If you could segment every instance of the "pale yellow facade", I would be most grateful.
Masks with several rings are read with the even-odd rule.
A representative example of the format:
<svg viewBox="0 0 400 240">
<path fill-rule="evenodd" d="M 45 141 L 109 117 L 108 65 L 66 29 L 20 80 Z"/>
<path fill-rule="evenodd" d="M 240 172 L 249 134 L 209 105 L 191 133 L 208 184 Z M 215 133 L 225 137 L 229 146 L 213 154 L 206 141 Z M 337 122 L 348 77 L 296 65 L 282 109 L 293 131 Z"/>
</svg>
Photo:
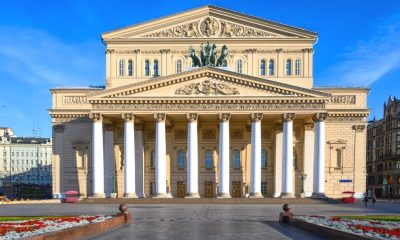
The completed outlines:
<svg viewBox="0 0 400 240">
<path fill-rule="evenodd" d="M 283 122 L 288 120 L 293 122 L 293 195 L 299 197 L 303 187 L 302 175 L 307 174 L 304 180 L 304 192 L 311 196 L 314 187 L 315 121 L 319 115 L 325 124 L 324 139 L 324 192 L 327 197 L 340 198 L 343 191 L 353 191 L 360 194 L 365 192 L 366 119 L 369 113 L 366 103 L 368 88 L 316 87 L 313 82 L 313 47 L 317 39 L 316 33 L 212 6 L 205 6 L 200 8 L 105 33 L 101 36 L 106 46 L 105 60 L 106 64 L 105 88 L 52 88 L 52 107 L 49 111 L 52 118 L 53 130 L 53 193 L 59 193 L 69 190 L 78 190 L 82 196 L 91 196 L 93 192 L 93 118 L 101 121 L 103 126 L 104 180 L 104 191 L 108 197 L 112 191 L 114 168 L 116 173 L 116 191 L 118 198 L 124 195 L 124 123 L 123 114 L 133 114 L 135 132 L 136 192 L 140 196 L 152 196 L 156 175 L 152 154 L 155 150 L 156 126 L 155 114 L 165 114 L 166 158 L 166 171 L 167 191 L 174 197 L 183 197 L 186 193 L 188 163 L 182 169 L 178 165 L 178 151 L 184 150 L 186 163 L 188 159 L 188 114 L 197 114 L 198 150 L 198 192 L 201 197 L 217 197 L 219 184 L 220 114 L 230 113 L 229 124 L 229 187 L 232 197 L 246 197 L 251 191 L 252 159 L 252 114 L 262 114 L 261 127 L 261 148 L 267 155 L 262 157 L 265 165 L 261 167 L 262 194 L 266 197 L 279 197 L 282 190 L 282 140 Z M 205 67 L 193 67 L 189 49 L 192 45 L 198 57 L 200 45 L 208 42 L 216 44 L 219 56 L 223 44 L 227 46 L 228 54 L 225 68 Z M 240 152 L 240 167 L 234 166 L 235 150 Z M 212 151 L 212 168 L 206 166 L 206 155 Z M 266 63 L 263 71 L 262 60 Z M 148 71 L 145 62 L 149 61 Z M 156 59 L 158 68 L 154 67 Z"/>
</svg>

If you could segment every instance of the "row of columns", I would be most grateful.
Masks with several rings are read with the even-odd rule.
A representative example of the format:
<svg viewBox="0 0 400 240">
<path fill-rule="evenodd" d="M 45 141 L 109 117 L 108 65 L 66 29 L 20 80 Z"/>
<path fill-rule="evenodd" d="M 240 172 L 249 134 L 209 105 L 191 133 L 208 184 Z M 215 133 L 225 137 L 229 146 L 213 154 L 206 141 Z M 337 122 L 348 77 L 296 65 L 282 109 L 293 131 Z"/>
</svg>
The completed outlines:
<svg viewBox="0 0 400 240">
<path fill-rule="evenodd" d="M 282 143 L 278 139 L 275 144 L 282 144 L 282 153 L 277 155 L 277 157 L 282 156 L 282 191 L 274 197 L 294 198 L 293 183 L 293 120 L 295 117 L 295 113 L 286 113 L 282 115 L 283 127 Z M 136 198 L 135 179 L 135 153 L 134 122 L 135 116 L 131 113 L 125 113 L 121 115 L 124 120 L 124 174 L 125 178 L 124 197 L 131 198 Z M 324 197 L 325 167 L 325 128 L 324 121 L 326 117 L 326 113 L 319 113 L 314 115 L 315 127 L 315 138 L 313 172 L 313 197 Z M 154 117 L 156 121 L 156 142 L 155 147 L 156 179 L 155 198 L 161 198 L 172 197 L 167 193 L 166 180 L 166 131 L 165 127 L 166 113 L 155 113 Z M 221 113 L 219 116 L 219 182 L 219 191 L 218 198 L 230 198 L 229 177 L 230 170 L 229 165 L 230 159 L 229 152 L 230 146 L 229 127 L 230 113 Z M 253 113 L 251 116 L 251 155 L 250 198 L 262 198 L 261 189 L 261 121 L 263 117 L 263 113 Z M 104 192 L 104 167 L 103 144 L 103 135 L 102 114 L 96 113 L 90 115 L 93 120 L 93 196 L 99 198 L 105 197 Z M 196 198 L 200 197 L 198 190 L 198 135 L 197 125 L 198 113 L 188 113 L 186 116 L 188 120 L 188 145 L 187 198 Z M 275 166 L 276 169 L 281 166 Z"/>
</svg>

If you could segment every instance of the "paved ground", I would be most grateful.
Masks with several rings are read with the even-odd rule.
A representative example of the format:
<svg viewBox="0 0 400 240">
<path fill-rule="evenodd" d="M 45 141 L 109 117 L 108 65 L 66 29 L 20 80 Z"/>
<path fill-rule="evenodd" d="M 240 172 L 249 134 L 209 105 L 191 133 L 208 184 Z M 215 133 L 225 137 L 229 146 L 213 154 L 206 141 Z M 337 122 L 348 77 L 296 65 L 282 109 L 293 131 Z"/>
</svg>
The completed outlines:
<svg viewBox="0 0 400 240">
<path fill-rule="evenodd" d="M 294 227 L 278 224 L 277 219 L 281 206 L 271 204 L 265 205 L 261 204 L 253 205 L 231 204 L 142 204 L 138 205 L 129 205 L 129 210 L 133 216 L 133 221 L 131 225 L 95 238 L 99 239 L 218 239 L 323 239 L 317 236 Z M 113 214 L 117 212 L 118 205 L 114 204 L 48 204 L 46 205 L 0 205 L 0 215 L 4 216 L 19 215 L 65 215 L 88 214 Z M 379 202 L 375 208 L 365 208 L 360 204 L 353 205 L 349 204 L 292 204 L 294 214 L 354 215 L 377 214 L 400 214 L 400 204 L 391 202 Z"/>
</svg>

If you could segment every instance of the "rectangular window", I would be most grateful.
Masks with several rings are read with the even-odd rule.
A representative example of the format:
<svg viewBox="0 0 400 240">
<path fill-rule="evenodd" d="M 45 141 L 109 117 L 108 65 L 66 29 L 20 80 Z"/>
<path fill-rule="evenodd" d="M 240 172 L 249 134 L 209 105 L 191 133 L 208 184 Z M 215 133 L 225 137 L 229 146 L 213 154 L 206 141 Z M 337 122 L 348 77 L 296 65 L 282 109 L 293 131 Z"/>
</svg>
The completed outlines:
<svg viewBox="0 0 400 240">
<path fill-rule="evenodd" d="M 267 193 L 267 182 L 261 182 L 261 193 L 264 195 L 268 194 Z"/>
</svg>

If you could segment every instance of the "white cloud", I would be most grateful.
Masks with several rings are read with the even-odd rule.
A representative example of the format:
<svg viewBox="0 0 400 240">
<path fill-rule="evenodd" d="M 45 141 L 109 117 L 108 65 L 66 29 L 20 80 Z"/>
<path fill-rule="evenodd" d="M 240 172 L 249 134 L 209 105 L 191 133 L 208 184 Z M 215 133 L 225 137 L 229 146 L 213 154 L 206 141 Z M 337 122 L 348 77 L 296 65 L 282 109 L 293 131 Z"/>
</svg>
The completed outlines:
<svg viewBox="0 0 400 240">
<path fill-rule="evenodd" d="M 352 46 L 352 49 L 344 53 L 342 61 L 329 68 L 324 78 L 324 82 L 328 82 L 338 84 L 361 86 L 368 86 L 377 81 L 388 72 L 399 67 L 400 65 L 400 14 L 396 14 L 383 19 L 376 19 L 368 28 L 370 33 L 366 40 L 359 40 L 355 46 Z"/>
<path fill-rule="evenodd" d="M 39 30 L 0 26 L 0 61 L 1 71 L 5 71 L 12 76 L 18 81 L 22 81 L 34 85 L 40 84 L 59 85 L 66 85 L 83 84 L 87 85 L 95 81 L 100 81 L 94 77 L 99 75 L 99 71 L 102 67 L 97 51 L 101 50 L 100 42 L 94 43 L 88 43 L 68 44 L 58 39 L 43 31 Z M 100 49 L 92 50 L 96 47 Z"/>
</svg>

